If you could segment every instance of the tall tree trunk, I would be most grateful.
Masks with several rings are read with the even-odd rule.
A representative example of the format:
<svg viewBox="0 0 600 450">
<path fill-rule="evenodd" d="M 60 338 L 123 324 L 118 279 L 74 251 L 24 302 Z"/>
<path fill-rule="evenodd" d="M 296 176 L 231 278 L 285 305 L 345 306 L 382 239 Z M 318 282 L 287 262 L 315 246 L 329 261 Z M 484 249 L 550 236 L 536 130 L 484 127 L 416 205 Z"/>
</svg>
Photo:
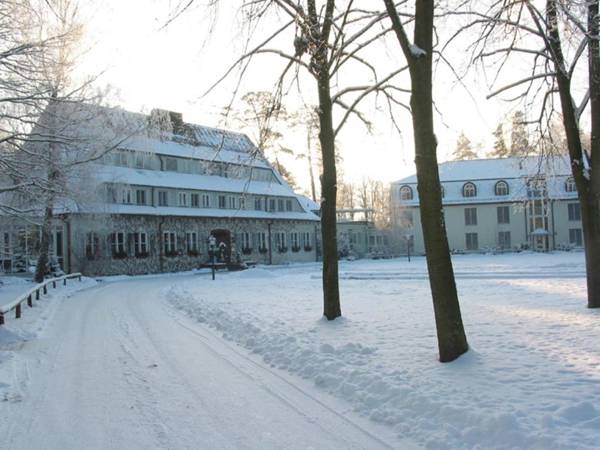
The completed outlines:
<svg viewBox="0 0 600 450">
<path fill-rule="evenodd" d="M 35 282 L 40 283 L 43 281 L 46 274 L 46 270 L 48 266 L 52 227 L 53 211 L 53 202 L 50 198 L 46 206 L 41 230 L 40 249 L 37 261 L 35 276 L 34 278 Z"/>
<path fill-rule="evenodd" d="M 308 165 L 310 180 L 312 199 L 315 203 L 317 201 L 316 194 L 316 189 L 314 175 L 314 170 L 312 160 L 312 151 L 311 147 L 312 143 L 311 138 L 311 132 L 309 129 L 307 132 L 307 155 Z"/>
<path fill-rule="evenodd" d="M 600 241 L 600 170 L 599 164 L 600 144 L 600 59 L 598 39 L 589 39 L 589 77 L 591 120 L 591 167 L 587 174 L 584 162 L 587 158 L 583 149 L 577 115 L 571 93 L 571 80 L 565 66 L 565 62 L 559 33 L 556 0 L 547 0 L 546 7 L 549 51 L 555 64 L 556 78 L 561 105 L 563 125 L 565 130 L 572 172 L 577 188 L 580 207 L 585 250 L 588 307 L 593 308 L 600 307 Z M 598 30 L 597 16 L 598 12 L 598 0 L 588 5 L 588 27 L 592 36 L 597 36 Z"/>
<path fill-rule="evenodd" d="M 330 91 L 328 71 L 322 69 L 318 79 L 319 111 L 318 115 L 320 126 L 319 138 L 321 145 L 323 168 L 321 179 L 321 222 L 323 266 L 324 315 L 329 321 L 341 316 L 338 277 L 338 262 L 336 216 L 337 180 L 335 154 L 335 141 L 332 116 L 332 104 Z"/>
<path fill-rule="evenodd" d="M 408 60 L 411 79 L 411 107 L 415 145 L 415 159 L 417 174 L 420 211 L 430 285 L 432 295 L 438 340 L 439 356 L 441 362 L 450 362 L 469 350 L 463 326 L 444 220 L 441 197 L 441 190 L 436 153 L 437 141 L 434 132 L 432 100 L 432 43 L 434 12 L 434 0 L 416 0 L 414 46 L 409 46 L 392 0 L 384 0 L 394 28 L 404 52 Z"/>
<path fill-rule="evenodd" d="M 589 78 L 591 121 L 590 176 L 591 191 L 587 200 L 589 213 L 589 217 L 585 218 L 582 209 L 582 217 L 585 239 L 588 300 L 588 308 L 600 308 L 600 50 L 599 35 L 600 31 L 599 2 L 596 0 L 588 2 L 588 35 L 590 39 L 588 44 Z"/>
</svg>

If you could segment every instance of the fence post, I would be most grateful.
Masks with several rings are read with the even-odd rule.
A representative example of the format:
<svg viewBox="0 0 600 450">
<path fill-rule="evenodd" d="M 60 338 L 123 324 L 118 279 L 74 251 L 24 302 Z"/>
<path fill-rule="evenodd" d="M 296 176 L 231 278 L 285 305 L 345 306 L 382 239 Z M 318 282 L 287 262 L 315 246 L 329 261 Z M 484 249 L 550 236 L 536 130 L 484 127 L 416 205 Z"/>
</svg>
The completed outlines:
<svg viewBox="0 0 600 450">
<path fill-rule="evenodd" d="M 16 319 L 20 318 L 21 316 L 21 303 L 20 303 L 16 305 L 15 311 L 15 315 Z"/>
<path fill-rule="evenodd" d="M 56 281 L 54 280 L 52 281 L 53 287 L 54 288 L 56 288 Z"/>
<path fill-rule="evenodd" d="M 64 278 L 63 281 L 63 285 L 66 286 L 67 284 L 67 278 Z"/>
<path fill-rule="evenodd" d="M 43 294 L 46 295 L 47 293 L 47 286 L 45 283 L 43 286 Z"/>
<path fill-rule="evenodd" d="M 39 289 L 40 288 L 36 289 L 36 300 L 39 300 L 40 296 Z"/>
<path fill-rule="evenodd" d="M 4 313 L 2 312 L 0 312 L 0 325 L 4 325 L 5 322 L 4 317 Z"/>
<path fill-rule="evenodd" d="M 78 276 L 78 281 L 81 282 L 81 275 Z"/>
<path fill-rule="evenodd" d="M 29 294 L 27 299 L 27 303 L 29 307 L 32 307 L 33 305 L 32 300 L 32 296 L 33 295 Z"/>
</svg>

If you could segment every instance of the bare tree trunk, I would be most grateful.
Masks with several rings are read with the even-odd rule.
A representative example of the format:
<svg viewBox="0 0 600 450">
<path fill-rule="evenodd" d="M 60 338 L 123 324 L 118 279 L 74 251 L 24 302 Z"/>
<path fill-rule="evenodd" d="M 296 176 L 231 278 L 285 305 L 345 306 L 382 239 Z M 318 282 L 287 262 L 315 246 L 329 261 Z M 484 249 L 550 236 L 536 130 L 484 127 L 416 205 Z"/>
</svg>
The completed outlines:
<svg viewBox="0 0 600 450">
<path fill-rule="evenodd" d="M 434 132 L 432 100 L 432 43 L 434 12 L 434 0 L 416 0 L 414 47 L 409 44 L 392 0 L 384 0 L 394 28 L 404 52 L 408 60 L 411 79 L 411 106 L 415 145 L 415 160 L 417 172 L 419 199 L 421 218 L 429 277 L 435 315 L 440 362 L 450 362 L 469 350 L 463 326 L 443 215 L 440 185 L 436 151 L 437 141 Z"/>
<path fill-rule="evenodd" d="M 321 145 L 323 168 L 321 179 L 321 221 L 323 268 L 324 315 L 329 321 L 341 316 L 338 276 L 338 262 L 336 220 L 337 179 L 335 155 L 335 142 L 332 115 L 332 104 L 330 91 L 328 71 L 322 70 L 318 78 L 319 110 L 319 116 L 320 128 L 319 137 Z"/>
<path fill-rule="evenodd" d="M 588 307 L 593 308 L 600 307 L 600 241 L 600 174 L 600 164 L 600 51 L 597 39 L 589 39 L 589 78 L 591 117 L 591 149 L 592 163 L 591 171 L 586 174 L 585 161 L 587 157 L 583 150 L 577 117 L 571 91 L 571 79 L 565 68 L 565 63 L 557 20 L 556 0 L 548 0 L 546 6 L 549 38 L 548 42 L 555 66 L 557 83 L 561 105 L 563 123 L 567 140 L 572 172 L 577 188 L 580 205 L 585 250 L 588 302 Z M 590 35 L 597 36 L 598 30 L 597 16 L 598 12 L 598 0 L 588 5 L 588 28 Z"/>
<path fill-rule="evenodd" d="M 310 180 L 312 199 L 315 203 L 317 200 L 316 193 L 316 189 L 314 175 L 314 170 L 312 160 L 312 153 L 311 144 L 312 146 L 311 137 L 311 132 L 309 129 L 307 132 L 307 156 Z"/>
<path fill-rule="evenodd" d="M 52 227 L 53 211 L 53 201 L 49 200 L 45 210 L 44 220 L 43 221 L 41 231 L 40 248 L 40 252 L 38 256 L 34 281 L 40 284 L 44 279 L 49 260 L 49 252 L 50 248 Z"/>
</svg>

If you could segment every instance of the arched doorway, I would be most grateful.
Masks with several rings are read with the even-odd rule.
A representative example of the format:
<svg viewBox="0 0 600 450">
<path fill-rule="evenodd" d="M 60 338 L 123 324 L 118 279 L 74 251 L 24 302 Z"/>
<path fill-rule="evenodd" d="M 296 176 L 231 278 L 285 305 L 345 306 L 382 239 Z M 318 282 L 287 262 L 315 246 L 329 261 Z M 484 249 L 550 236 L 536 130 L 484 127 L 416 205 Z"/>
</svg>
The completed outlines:
<svg viewBox="0 0 600 450">
<path fill-rule="evenodd" d="M 217 252 L 216 256 L 215 261 L 230 264 L 231 262 L 231 245 L 232 247 L 231 232 L 226 229 L 216 229 L 211 231 L 211 235 L 215 236 Z"/>
</svg>

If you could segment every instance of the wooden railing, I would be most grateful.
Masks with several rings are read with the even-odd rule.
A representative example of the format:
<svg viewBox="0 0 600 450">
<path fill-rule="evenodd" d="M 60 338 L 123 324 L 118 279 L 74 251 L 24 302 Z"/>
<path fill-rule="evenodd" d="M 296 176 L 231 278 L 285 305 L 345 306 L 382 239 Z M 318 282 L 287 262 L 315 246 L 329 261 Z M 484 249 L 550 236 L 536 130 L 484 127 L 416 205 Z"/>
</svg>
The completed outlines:
<svg viewBox="0 0 600 450">
<path fill-rule="evenodd" d="M 82 273 L 74 273 L 46 280 L 30 289 L 23 294 L 22 294 L 9 304 L 0 306 L 0 325 L 5 324 L 5 315 L 14 309 L 16 319 L 20 318 L 22 313 L 22 304 L 26 302 L 29 307 L 33 307 L 33 299 L 35 295 L 35 300 L 40 300 L 40 290 L 43 294 L 47 294 L 48 289 L 48 285 L 52 284 L 53 289 L 57 287 L 57 283 L 62 281 L 65 287 L 67 284 L 67 280 L 76 278 L 81 281 Z"/>
</svg>

